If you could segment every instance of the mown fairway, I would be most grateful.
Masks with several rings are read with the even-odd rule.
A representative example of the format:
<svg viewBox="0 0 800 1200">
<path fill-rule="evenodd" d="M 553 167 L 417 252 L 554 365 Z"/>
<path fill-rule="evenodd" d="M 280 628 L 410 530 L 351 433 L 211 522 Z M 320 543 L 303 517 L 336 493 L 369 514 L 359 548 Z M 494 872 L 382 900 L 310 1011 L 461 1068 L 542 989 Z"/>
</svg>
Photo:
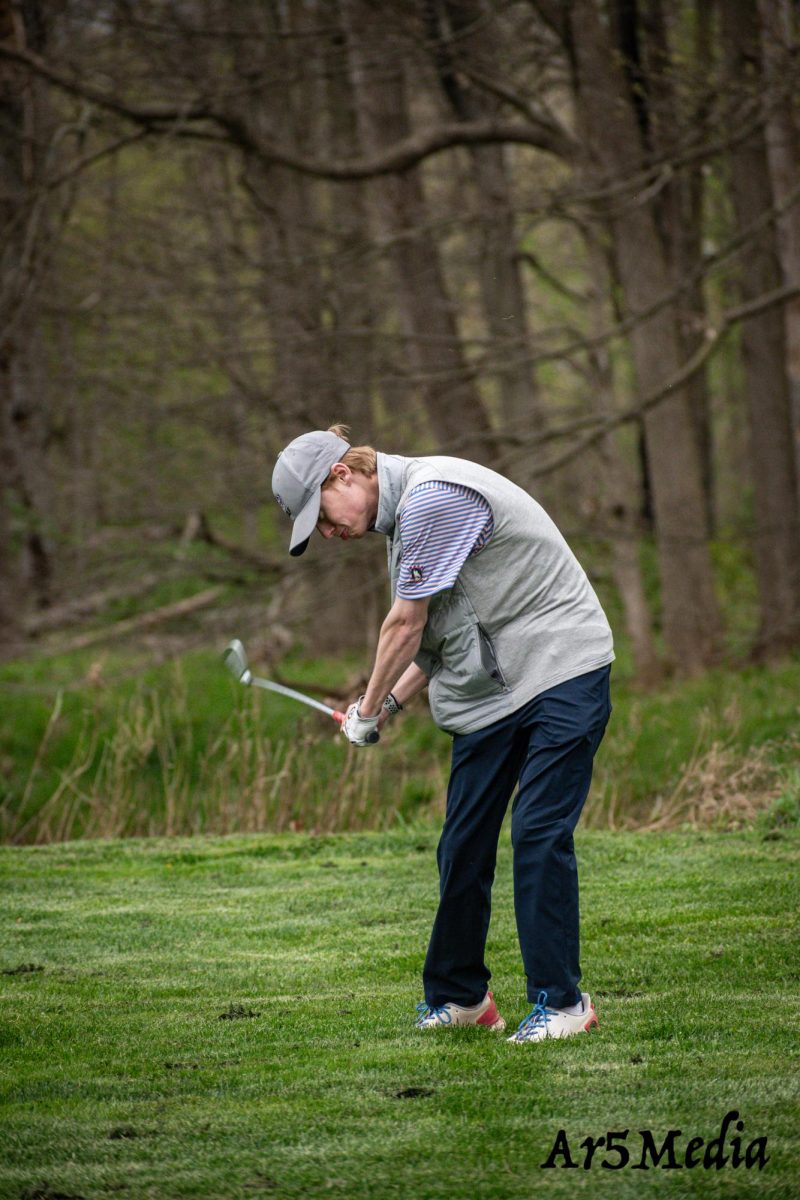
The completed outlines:
<svg viewBox="0 0 800 1200">
<path fill-rule="evenodd" d="M 574 1195 L 793 1196 L 800 1194 L 798 1163 L 798 834 L 583 834 L 578 840 L 583 882 L 584 984 L 596 1000 L 602 1029 L 571 1041 L 519 1047 L 477 1030 L 419 1036 L 410 1027 L 436 891 L 434 830 L 426 827 L 389 834 L 70 844 L 0 851 L 2 910 L 0 941 L 3 1106 L 0 1112 L 0 1196 L 16 1198 L 99 1197 L 389 1197 L 520 1200 Z M 766 1169 L 605 1170 L 601 1148 L 591 1169 L 540 1169 L 562 1127 L 579 1164 L 583 1139 L 627 1129 L 631 1165 L 641 1159 L 640 1129 L 650 1129 L 659 1145 L 669 1129 L 680 1128 L 679 1162 L 691 1136 L 712 1139 L 731 1108 L 745 1121 L 742 1142 L 768 1137 Z M 510 858 L 506 836 L 500 855 L 489 954 L 498 1004 L 511 1027 L 527 1013 L 511 909 Z"/>
</svg>

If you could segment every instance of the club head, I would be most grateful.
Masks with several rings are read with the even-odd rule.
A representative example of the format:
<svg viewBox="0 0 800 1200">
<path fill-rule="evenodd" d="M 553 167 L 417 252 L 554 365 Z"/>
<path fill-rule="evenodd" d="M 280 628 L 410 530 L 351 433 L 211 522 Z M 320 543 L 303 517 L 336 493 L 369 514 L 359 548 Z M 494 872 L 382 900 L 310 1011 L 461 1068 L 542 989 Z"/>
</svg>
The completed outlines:
<svg viewBox="0 0 800 1200">
<path fill-rule="evenodd" d="M 223 660 L 227 668 L 238 682 L 249 684 L 253 678 L 249 669 L 246 652 L 240 640 L 234 638 L 226 648 L 223 654 Z"/>
</svg>

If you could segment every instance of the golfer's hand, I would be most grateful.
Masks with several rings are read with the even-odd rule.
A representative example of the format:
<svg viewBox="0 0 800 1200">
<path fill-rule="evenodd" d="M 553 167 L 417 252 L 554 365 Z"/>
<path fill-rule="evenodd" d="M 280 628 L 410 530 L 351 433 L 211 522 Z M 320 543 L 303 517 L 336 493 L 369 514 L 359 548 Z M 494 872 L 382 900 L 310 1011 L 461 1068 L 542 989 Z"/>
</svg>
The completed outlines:
<svg viewBox="0 0 800 1200">
<path fill-rule="evenodd" d="M 373 744 L 379 740 L 378 726 L 380 719 L 379 715 L 372 717 L 362 717 L 359 713 L 359 704 L 363 697 L 359 701 L 351 705 L 347 710 L 344 722 L 341 727 L 342 732 L 353 745 L 360 746 L 365 746 Z"/>
</svg>

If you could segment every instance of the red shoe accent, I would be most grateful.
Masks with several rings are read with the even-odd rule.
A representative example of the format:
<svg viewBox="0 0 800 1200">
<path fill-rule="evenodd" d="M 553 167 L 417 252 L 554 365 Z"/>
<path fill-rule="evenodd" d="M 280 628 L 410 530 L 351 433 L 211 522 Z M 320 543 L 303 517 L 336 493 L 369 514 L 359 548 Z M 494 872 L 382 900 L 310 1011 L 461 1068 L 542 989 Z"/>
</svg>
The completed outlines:
<svg viewBox="0 0 800 1200">
<path fill-rule="evenodd" d="M 476 1021 L 476 1025 L 494 1025 L 500 1018 L 500 1014 L 494 1001 L 492 992 L 487 992 L 488 996 L 490 1000 L 490 1004 L 486 1011 Z"/>
<path fill-rule="evenodd" d="M 594 1007 L 592 1005 L 589 1018 L 584 1027 L 584 1031 L 587 1031 L 593 1027 L 599 1027 L 599 1021 Z"/>
</svg>

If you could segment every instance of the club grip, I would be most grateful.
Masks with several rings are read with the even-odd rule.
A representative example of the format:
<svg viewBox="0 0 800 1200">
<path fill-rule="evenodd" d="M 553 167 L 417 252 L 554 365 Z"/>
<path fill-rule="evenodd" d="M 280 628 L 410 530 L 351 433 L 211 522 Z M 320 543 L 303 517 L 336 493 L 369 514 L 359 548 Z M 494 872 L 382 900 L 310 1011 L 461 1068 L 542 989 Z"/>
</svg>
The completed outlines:
<svg viewBox="0 0 800 1200">
<path fill-rule="evenodd" d="M 346 714 L 340 711 L 334 711 L 331 715 L 333 720 L 341 727 L 346 718 Z M 366 741 L 371 744 L 377 743 L 380 739 L 379 731 L 375 730 L 367 736 Z"/>
</svg>

